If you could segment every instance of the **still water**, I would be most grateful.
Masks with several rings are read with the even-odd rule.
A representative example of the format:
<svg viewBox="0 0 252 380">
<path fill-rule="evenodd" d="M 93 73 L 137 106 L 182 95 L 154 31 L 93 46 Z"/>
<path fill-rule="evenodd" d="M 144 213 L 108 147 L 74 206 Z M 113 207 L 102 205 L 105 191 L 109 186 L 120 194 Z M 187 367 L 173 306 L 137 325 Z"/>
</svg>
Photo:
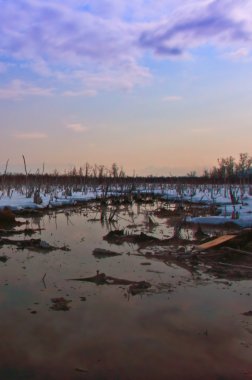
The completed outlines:
<svg viewBox="0 0 252 380">
<path fill-rule="evenodd" d="M 29 227 L 44 229 L 33 236 L 56 246 L 68 246 L 70 251 L 55 250 L 47 254 L 30 250 L 20 250 L 6 246 L 0 249 L 0 255 L 5 255 L 10 259 L 5 263 L 0 263 L 0 325 L 1 329 L 0 350 L 0 380 L 55 380 L 74 379 L 102 380 L 203 379 L 230 380 L 252 379 L 252 318 L 241 314 L 252 309 L 252 281 L 235 282 L 215 279 L 200 273 L 192 273 L 177 266 L 139 256 L 139 247 L 133 244 L 109 245 L 103 238 L 111 228 L 124 228 L 151 233 L 155 236 L 169 236 L 172 228 L 162 219 L 157 227 L 148 227 L 146 210 L 143 206 L 130 209 L 122 209 L 114 226 L 99 222 L 99 216 L 95 209 L 63 210 L 51 213 L 42 217 L 28 218 Z M 144 280 L 153 284 L 148 292 L 133 296 L 128 293 L 128 286 L 108 285 L 97 285 L 92 283 L 71 281 L 69 279 L 95 275 L 97 270 L 111 276 L 137 281 Z M 95 248 L 104 248 L 119 252 L 120 256 L 98 259 L 91 253 Z M 69 302 L 70 311 L 56 311 L 52 309 L 52 298 L 63 297 Z M 13 238 L 24 238 L 18 235 Z"/>
</svg>

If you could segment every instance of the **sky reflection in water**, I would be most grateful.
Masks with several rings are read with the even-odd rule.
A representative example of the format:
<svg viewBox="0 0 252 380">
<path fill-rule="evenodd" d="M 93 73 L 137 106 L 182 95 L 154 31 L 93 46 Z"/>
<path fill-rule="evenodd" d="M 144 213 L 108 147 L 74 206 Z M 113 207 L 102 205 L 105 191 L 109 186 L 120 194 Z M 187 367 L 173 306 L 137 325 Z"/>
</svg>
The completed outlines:
<svg viewBox="0 0 252 380">
<path fill-rule="evenodd" d="M 132 254 L 138 253 L 135 245 L 111 246 L 101 238 L 107 233 L 107 227 L 97 222 L 87 222 L 93 215 L 82 212 L 53 213 L 31 222 L 34 228 L 39 225 L 46 229 L 36 236 L 58 246 L 66 244 L 71 248 L 71 252 L 55 251 L 47 254 L 5 247 L 0 250 L 1 255 L 6 254 L 9 258 L 6 264 L 0 263 L 0 304 L 1 341 L 0 346 L 0 379 L 10 380 L 103 379 L 202 379 L 252 379 L 252 328 L 250 318 L 240 315 L 251 308 L 251 282 L 245 281 L 228 284 L 223 281 L 214 281 L 203 276 L 199 278 L 181 268 L 152 260 L 149 266 L 140 265 L 147 259 Z M 151 282 L 153 293 L 128 297 L 127 286 L 98 286 L 94 284 L 66 281 L 67 279 L 94 275 L 98 270 L 112 276 L 134 280 L 145 280 Z M 98 247 L 107 248 L 123 253 L 123 255 L 99 260 L 92 255 L 93 249 Z M 72 301 L 68 312 L 50 310 L 53 297 L 63 297 Z M 142 229 L 147 231 L 141 209 L 135 223 L 142 223 Z M 128 221 L 121 219 L 118 228 L 127 225 Z M 163 224 L 163 234 L 168 232 Z M 160 284 L 167 284 L 159 291 Z M 45 283 L 41 280 L 46 272 Z M 126 211 L 122 216 L 128 219 Z M 87 297 L 83 302 L 80 297 Z"/>
</svg>

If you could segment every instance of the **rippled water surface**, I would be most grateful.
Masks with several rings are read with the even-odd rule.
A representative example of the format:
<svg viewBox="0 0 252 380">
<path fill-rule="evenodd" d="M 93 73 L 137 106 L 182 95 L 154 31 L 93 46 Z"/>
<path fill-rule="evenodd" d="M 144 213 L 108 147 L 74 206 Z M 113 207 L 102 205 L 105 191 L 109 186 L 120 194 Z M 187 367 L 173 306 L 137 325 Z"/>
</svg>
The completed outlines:
<svg viewBox="0 0 252 380">
<path fill-rule="evenodd" d="M 30 227 L 45 229 L 33 236 L 56 246 L 69 246 L 69 251 L 56 250 L 49 253 L 44 253 L 5 246 L 0 249 L 0 255 L 6 255 L 10 259 L 5 263 L 0 263 L 0 318 L 1 328 L 0 351 L 0 380 L 108 379 L 114 380 L 189 379 L 252 379 L 252 318 L 241 314 L 252 309 L 252 281 L 233 282 L 215 279 L 199 273 L 192 273 L 178 266 L 139 256 L 138 246 L 133 244 L 110 245 L 102 238 L 110 229 L 125 228 L 130 232 L 141 231 L 161 237 L 171 236 L 173 230 L 163 219 L 157 227 L 149 226 L 145 208 L 122 209 L 115 226 L 100 223 L 99 214 L 94 209 L 64 210 L 53 212 L 40 218 L 28 218 Z M 108 285 L 99 285 L 83 282 L 67 281 L 71 278 L 95 276 L 97 270 L 111 276 L 135 281 L 146 280 L 153 286 L 145 293 L 133 296 L 128 291 L 128 286 Z M 69 311 L 56 311 L 51 309 L 52 298 L 63 297 L 69 301 Z M 91 253 L 96 248 L 103 248 L 122 253 L 120 256 L 98 259 Z"/>
</svg>

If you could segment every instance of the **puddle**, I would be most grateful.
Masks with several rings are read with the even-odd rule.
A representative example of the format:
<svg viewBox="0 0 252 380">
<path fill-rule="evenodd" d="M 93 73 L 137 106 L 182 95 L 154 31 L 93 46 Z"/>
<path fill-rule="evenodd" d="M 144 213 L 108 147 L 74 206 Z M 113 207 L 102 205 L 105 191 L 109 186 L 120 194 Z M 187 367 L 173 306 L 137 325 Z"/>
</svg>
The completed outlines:
<svg viewBox="0 0 252 380">
<path fill-rule="evenodd" d="M 53 246 L 68 246 L 70 251 L 57 250 L 45 253 L 17 249 L 12 246 L 3 246 L 0 250 L 0 255 L 8 257 L 7 262 L 0 262 L 0 319 L 1 323 L 0 364 L 0 379 L 8 380 L 107 379 L 130 380 L 177 379 L 203 379 L 230 380 L 252 379 L 252 318 L 242 314 L 252 309 L 252 281 L 220 281 L 200 271 L 192 272 L 178 265 L 139 256 L 137 244 L 125 242 L 121 245 L 110 244 L 102 238 L 112 229 L 123 229 L 129 233 L 144 233 L 160 239 L 173 236 L 174 230 L 163 218 L 154 217 L 158 224 L 149 223 L 149 217 L 154 209 L 152 205 L 121 207 L 121 211 L 115 214 L 112 225 L 104 217 L 102 221 L 95 205 L 75 210 L 60 210 L 38 218 L 27 218 L 29 228 L 40 228 L 31 238 L 41 239 Z M 151 283 L 151 288 L 134 296 L 128 291 L 129 285 L 114 285 L 72 281 L 67 279 L 95 276 L 98 271 L 110 277 Z M 103 258 L 96 257 L 92 252 L 97 248 L 117 252 L 122 255 Z M 194 237 L 194 231 L 187 228 L 182 232 L 191 241 Z M 147 251 L 155 251 L 156 247 L 147 247 Z M 13 239 L 22 237 L 14 234 Z M 106 210 L 109 216 L 112 210 Z M 61 307 L 52 306 L 59 303 Z"/>
</svg>

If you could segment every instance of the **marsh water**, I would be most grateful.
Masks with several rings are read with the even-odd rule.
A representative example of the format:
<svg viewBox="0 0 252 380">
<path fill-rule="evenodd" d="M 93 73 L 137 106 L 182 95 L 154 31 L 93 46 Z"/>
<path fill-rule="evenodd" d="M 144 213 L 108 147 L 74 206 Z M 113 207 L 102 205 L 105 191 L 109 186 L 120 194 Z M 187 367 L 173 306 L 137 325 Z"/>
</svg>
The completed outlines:
<svg viewBox="0 0 252 380">
<path fill-rule="evenodd" d="M 33 236 L 58 247 L 67 246 L 70 250 L 56 250 L 46 253 L 26 249 L 20 250 L 12 246 L 5 246 L 0 249 L 0 254 L 9 257 L 5 264 L 0 261 L 0 324 L 1 328 L 0 351 L 0 379 L 7 380 L 109 379 L 113 380 L 213 379 L 220 380 L 252 379 L 252 318 L 242 314 L 252 308 L 252 281 L 234 281 L 217 279 L 200 271 L 192 272 L 177 265 L 144 257 L 136 244 L 125 243 L 121 245 L 109 244 L 102 238 L 111 230 L 125 228 L 129 233 L 142 231 L 160 237 L 172 236 L 173 228 L 163 218 L 156 227 L 148 224 L 148 213 L 151 209 L 144 206 L 122 207 L 114 223 L 100 222 L 100 215 L 94 206 L 52 211 L 46 215 L 26 218 L 29 227 L 42 229 Z M 94 283 L 71 281 L 76 278 L 94 276 L 99 271 L 107 275 L 135 281 L 147 281 L 153 286 L 145 292 L 132 296 L 125 285 L 98 285 Z M 97 259 L 92 253 L 95 248 L 109 249 L 122 255 Z M 69 302 L 69 311 L 53 310 L 52 299 L 62 297 Z M 193 231 L 184 229 L 183 233 L 193 240 Z M 154 246 L 144 249 L 150 251 L 155 250 Z M 24 238 L 18 235 L 14 238 Z"/>
</svg>

